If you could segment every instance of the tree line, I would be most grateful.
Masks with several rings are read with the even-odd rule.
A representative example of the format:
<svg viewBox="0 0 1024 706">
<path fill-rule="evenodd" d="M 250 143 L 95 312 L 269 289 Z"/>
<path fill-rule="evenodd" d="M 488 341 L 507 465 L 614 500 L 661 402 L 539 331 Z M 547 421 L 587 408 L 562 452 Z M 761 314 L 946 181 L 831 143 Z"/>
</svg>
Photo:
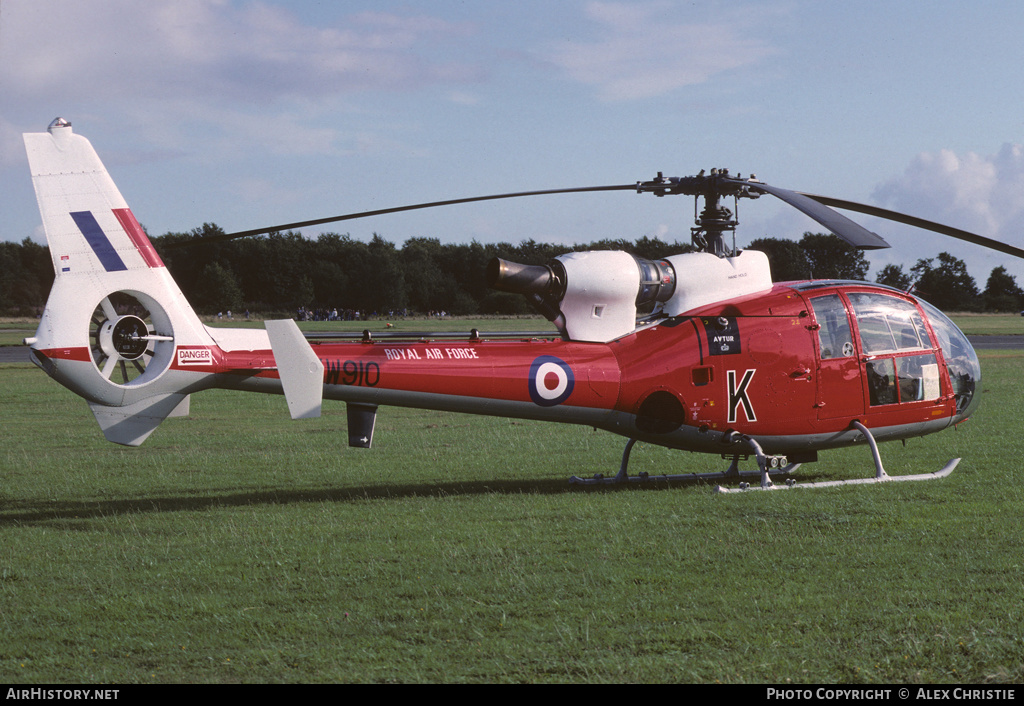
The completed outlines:
<svg viewBox="0 0 1024 706">
<path fill-rule="evenodd" d="M 452 315 L 528 314 L 534 311 L 524 297 L 488 289 L 485 279 L 485 266 L 494 256 L 525 264 L 542 264 L 556 256 L 577 250 L 622 250 L 652 260 L 693 250 L 690 244 L 668 243 L 645 236 L 637 240 L 604 240 L 570 246 L 524 241 L 518 244 L 443 244 L 436 238 L 410 238 L 400 247 L 376 234 L 367 243 L 333 232 L 309 240 L 297 232 L 274 233 L 266 236 L 218 242 L 204 240 L 224 232 L 214 224 L 207 224 L 189 233 L 170 233 L 150 239 L 195 310 L 208 314 L 230 310 L 259 312 L 334 311 L 378 315 L 406 311 L 420 314 L 445 312 Z M 1024 293 L 1004 267 L 995 267 L 981 291 L 962 261 L 945 252 L 933 258 L 921 258 L 906 271 L 902 265 L 887 265 L 879 271 L 874 281 L 916 293 L 945 311 L 1020 311 L 1024 306 Z M 862 252 L 833 235 L 806 232 L 800 241 L 771 238 L 754 239 L 747 247 L 767 253 L 774 280 L 831 279 L 868 280 L 869 264 Z M 41 312 L 54 277 L 48 248 L 26 239 L 20 243 L 0 242 L 0 314 L 34 316 Z"/>
</svg>

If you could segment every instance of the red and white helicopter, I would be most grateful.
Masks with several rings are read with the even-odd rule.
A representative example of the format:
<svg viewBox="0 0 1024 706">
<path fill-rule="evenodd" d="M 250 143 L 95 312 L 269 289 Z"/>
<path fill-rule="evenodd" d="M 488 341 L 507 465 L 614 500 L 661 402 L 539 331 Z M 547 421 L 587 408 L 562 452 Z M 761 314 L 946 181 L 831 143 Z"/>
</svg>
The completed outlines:
<svg viewBox="0 0 1024 706">
<path fill-rule="evenodd" d="M 954 470 L 957 458 L 938 473 L 895 477 L 885 474 L 875 443 L 935 433 L 966 420 L 979 404 L 980 365 L 970 342 L 944 314 L 910 294 L 861 281 L 772 282 L 765 254 L 726 247 L 725 237 L 738 223 L 720 200 L 775 195 L 861 249 L 889 247 L 882 239 L 829 207 L 836 207 L 909 223 L 1024 258 L 1024 250 L 942 225 L 867 205 L 782 189 L 723 171 L 623 185 L 498 195 L 417 205 L 247 231 L 232 237 L 438 205 L 540 194 L 629 189 L 659 195 L 687 194 L 705 200 L 692 235 L 700 250 L 652 262 L 617 251 L 570 252 L 541 267 L 493 261 L 488 270 L 493 287 L 530 296 L 554 324 L 554 331 L 505 334 L 376 334 L 345 341 L 345 335 L 304 336 L 293 320 L 267 321 L 265 330 L 207 328 L 188 304 L 89 142 L 59 118 L 46 131 L 23 136 L 56 275 L 36 336 L 28 339 L 33 361 L 54 379 L 86 399 L 108 441 L 137 447 L 168 417 L 188 415 L 190 394 L 213 387 L 284 395 L 293 418 L 318 417 L 323 399 L 346 401 L 350 446 L 370 447 L 378 406 L 393 405 L 587 425 L 628 438 L 617 476 L 571 480 L 582 483 L 698 477 L 742 480 L 738 459 L 756 457 L 761 488 L 777 487 L 769 477 L 815 460 L 819 451 L 867 442 L 874 456 L 875 477 L 797 485 L 801 487 L 942 477 Z M 637 440 L 677 449 L 718 455 L 733 462 L 724 473 L 629 477 L 629 453 Z M 119 313 L 113 302 L 127 299 L 137 305 L 132 313 Z"/>
</svg>

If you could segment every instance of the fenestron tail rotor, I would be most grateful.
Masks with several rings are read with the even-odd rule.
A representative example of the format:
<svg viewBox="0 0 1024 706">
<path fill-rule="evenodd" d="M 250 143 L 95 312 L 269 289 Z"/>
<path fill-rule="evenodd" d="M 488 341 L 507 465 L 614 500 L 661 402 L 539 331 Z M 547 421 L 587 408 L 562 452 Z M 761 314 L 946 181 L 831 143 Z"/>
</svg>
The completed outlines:
<svg viewBox="0 0 1024 706">
<path fill-rule="evenodd" d="M 159 346 L 173 346 L 173 336 L 170 331 L 162 331 L 146 307 L 134 296 L 125 292 L 115 292 L 102 299 L 95 308 L 90 321 L 90 346 L 93 361 L 103 378 L 117 385 L 129 385 L 145 375 Z"/>
</svg>

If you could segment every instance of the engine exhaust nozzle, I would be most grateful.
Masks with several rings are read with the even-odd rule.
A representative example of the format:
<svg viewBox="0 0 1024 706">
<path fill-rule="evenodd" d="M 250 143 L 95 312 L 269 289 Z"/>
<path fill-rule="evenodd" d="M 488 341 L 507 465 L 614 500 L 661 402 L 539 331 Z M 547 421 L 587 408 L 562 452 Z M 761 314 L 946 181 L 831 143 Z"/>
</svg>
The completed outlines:
<svg viewBox="0 0 1024 706">
<path fill-rule="evenodd" d="M 564 275 L 560 278 L 553 267 L 546 265 L 525 265 L 494 258 L 487 264 L 486 275 L 488 286 L 496 290 L 527 295 L 537 295 L 546 299 L 559 300 L 564 292 Z"/>
</svg>

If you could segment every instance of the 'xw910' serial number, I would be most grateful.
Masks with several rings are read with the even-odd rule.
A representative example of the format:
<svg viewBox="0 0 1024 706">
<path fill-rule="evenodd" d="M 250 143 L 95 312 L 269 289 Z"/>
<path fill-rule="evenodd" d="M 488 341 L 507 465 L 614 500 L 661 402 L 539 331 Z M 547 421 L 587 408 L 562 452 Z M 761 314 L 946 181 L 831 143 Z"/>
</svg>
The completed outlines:
<svg viewBox="0 0 1024 706">
<path fill-rule="evenodd" d="M 349 360 L 344 361 L 336 360 L 324 360 L 325 374 L 325 383 L 374 387 L 379 384 L 381 376 L 380 367 L 378 363 L 371 361 L 366 362 Z"/>
</svg>

